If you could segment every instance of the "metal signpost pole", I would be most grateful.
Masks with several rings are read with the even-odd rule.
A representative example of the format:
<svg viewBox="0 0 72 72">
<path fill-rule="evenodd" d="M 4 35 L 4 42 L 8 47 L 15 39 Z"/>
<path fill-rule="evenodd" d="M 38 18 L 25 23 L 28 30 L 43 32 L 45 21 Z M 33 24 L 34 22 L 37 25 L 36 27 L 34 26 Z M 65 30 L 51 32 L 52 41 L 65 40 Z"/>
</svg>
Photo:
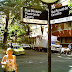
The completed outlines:
<svg viewBox="0 0 72 72">
<path fill-rule="evenodd" d="M 51 4 L 53 4 L 59 1 L 60 0 L 50 0 L 52 1 L 48 0 L 41 0 L 43 3 L 48 4 L 48 10 L 49 8 L 48 17 L 48 72 L 51 72 L 51 26 L 50 22 L 51 16 Z"/>
<path fill-rule="evenodd" d="M 49 9 L 49 12 L 48 13 L 49 16 L 48 16 L 48 72 L 51 72 L 51 24 L 50 24 L 50 19 L 51 19 L 51 4 L 53 4 L 59 1 L 59 0 L 41 0 L 43 3 L 48 4 L 48 9 Z M 28 22 L 31 23 L 29 21 L 26 21 L 25 17 L 21 18 L 24 22 Z M 32 23 L 33 23 L 33 20 Z M 22 15 L 21 15 L 22 16 Z M 46 16 L 46 15 L 45 15 Z M 23 19 L 24 18 L 24 19 Z M 25 21 L 24 20 L 25 20 Z M 35 22 L 34 22 L 35 23 Z"/>
<path fill-rule="evenodd" d="M 49 11 L 48 14 L 49 18 L 48 16 L 48 72 L 51 72 L 51 26 L 50 22 L 51 14 L 51 4 L 48 4 Z"/>
</svg>

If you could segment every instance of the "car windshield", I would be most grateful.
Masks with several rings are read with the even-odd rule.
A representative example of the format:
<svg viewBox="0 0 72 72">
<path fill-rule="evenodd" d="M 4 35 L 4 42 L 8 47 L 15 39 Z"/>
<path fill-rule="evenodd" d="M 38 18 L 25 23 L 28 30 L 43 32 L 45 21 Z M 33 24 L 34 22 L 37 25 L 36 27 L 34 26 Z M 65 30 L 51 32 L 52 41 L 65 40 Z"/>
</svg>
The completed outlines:
<svg viewBox="0 0 72 72">
<path fill-rule="evenodd" d="M 22 47 L 19 46 L 14 46 L 14 49 L 18 49 Z"/>
</svg>

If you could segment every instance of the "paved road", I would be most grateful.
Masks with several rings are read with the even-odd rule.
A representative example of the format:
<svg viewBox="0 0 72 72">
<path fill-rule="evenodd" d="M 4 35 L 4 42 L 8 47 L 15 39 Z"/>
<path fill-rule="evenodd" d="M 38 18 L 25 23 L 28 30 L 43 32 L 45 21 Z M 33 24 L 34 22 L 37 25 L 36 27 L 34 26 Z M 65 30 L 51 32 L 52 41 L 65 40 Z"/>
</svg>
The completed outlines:
<svg viewBox="0 0 72 72">
<path fill-rule="evenodd" d="M 24 55 L 17 56 L 17 62 L 18 72 L 48 72 L 48 57 L 46 52 L 40 52 L 32 50 L 26 50 L 26 54 Z M 70 68 L 71 67 L 68 67 L 72 65 L 72 56 L 70 55 L 63 55 L 62 53 L 61 57 L 58 53 L 52 53 L 51 56 L 51 72 L 68 72 Z M 0 66 L 0 72 L 3 72 L 2 68 Z"/>
<path fill-rule="evenodd" d="M 17 57 L 17 59 L 18 71 L 20 68 L 21 70 L 21 72 L 25 71 L 23 72 L 47 72 L 47 53 L 35 51 L 33 50 L 26 50 L 26 52 L 25 56 L 23 56 Z M 22 68 L 23 69 L 21 69 L 21 68 Z"/>
</svg>

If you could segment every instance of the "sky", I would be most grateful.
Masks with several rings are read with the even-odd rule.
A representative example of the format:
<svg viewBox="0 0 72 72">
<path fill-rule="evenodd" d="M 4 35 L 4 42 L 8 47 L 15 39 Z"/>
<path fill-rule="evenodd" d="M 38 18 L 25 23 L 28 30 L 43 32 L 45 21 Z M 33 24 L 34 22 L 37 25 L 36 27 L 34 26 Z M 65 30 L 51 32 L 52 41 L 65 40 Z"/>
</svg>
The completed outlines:
<svg viewBox="0 0 72 72">
<path fill-rule="evenodd" d="M 62 0 L 61 2 L 63 6 L 68 5 L 68 4 L 67 0 Z"/>
</svg>

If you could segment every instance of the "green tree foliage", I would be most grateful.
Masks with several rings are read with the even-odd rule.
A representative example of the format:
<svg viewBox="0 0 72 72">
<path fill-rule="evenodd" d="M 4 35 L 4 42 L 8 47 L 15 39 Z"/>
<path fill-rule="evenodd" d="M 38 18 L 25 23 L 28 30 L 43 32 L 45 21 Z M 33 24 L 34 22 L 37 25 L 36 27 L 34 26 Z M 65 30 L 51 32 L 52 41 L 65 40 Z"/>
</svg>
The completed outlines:
<svg viewBox="0 0 72 72">
<path fill-rule="evenodd" d="M 5 29 L 8 30 L 7 27 L 8 29 L 8 22 L 10 18 L 10 16 L 9 18 L 11 12 L 11 16 L 14 16 L 12 20 L 11 24 L 14 24 L 15 23 L 15 19 L 19 20 L 20 22 L 20 15 L 21 17 L 20 13 L 21 15 L 20 11 L 21 7 L 27 7 L 36 9 L 40 9 L 40 10 L 48 8 L 46 7 L 48 6 L 44 4 L 39 0 L 0 0 L 0 11 L 2 11 L 6 16 L 6 25 Z M 5 39 L 4 38 L 6 44 L 7 39 L 7 32 L 4 33 L 4 37 Z M 29 27 L 27 27 L 28 29 L 29 29 Z M 22 34 L 24 33 L 22 32 L 21 30 Z M 18 33 L 19 33 L 19 32 L 18 31 Z M 29 33 L 28 32 L 28 34 L 29 34 Z M 28 30 L 28 31 L 29 31 L 29 30 Z"/>
<path fill-rule="evenodd" d="M 27 7 L 37 9 L 46 9 L 47 7 L 47 5 L 42 3 L 40 0 L 4 0 L 6 1 L 1 1 L 0 4 L 1 2 L 0 7 L 0 11 L 3 11 L 6 15 L 11 12 L 12 15 L 15 15 L 15 18 L 18 18 L 20 21 L 20 11 L 21 7 Z"/>
<path fill-rule="evenodd" d="M 9 35 L 8 38 L 13 37 L 14 37 L 18 40 L 16 41 L 21 43 L 22 42 L 24 42 L 24 40 L 27 41 L 25 38 L 27 38 L 24 36 L 28 36 L 31 31 L 30 26 L 31 25 L 27 24 L 17 23 L 15 20 L 15 24 L 11 25 L 9 25 L 9 30 L 8 31 Z"/>
<path fill-rule="evenodd" d="M 68 13 L 72 14 L 72 0 L 68 0 L 68 5 L 70 9 L 70 12 Z"/>
</svg>

